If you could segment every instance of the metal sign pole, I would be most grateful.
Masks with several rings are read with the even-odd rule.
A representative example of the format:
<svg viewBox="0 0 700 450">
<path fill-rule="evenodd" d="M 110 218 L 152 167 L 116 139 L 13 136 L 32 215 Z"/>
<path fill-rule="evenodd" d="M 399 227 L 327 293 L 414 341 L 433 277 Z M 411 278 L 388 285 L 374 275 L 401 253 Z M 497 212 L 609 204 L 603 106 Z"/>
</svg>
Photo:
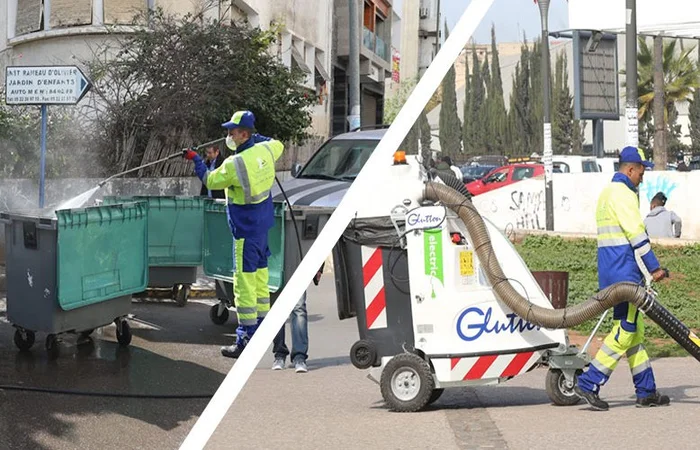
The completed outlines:
<svg viewBox="0 0 700 450">
<path fill-rule="evenodd" d="M 41 144 L 40 167 L 39 197 L 39 208 L 44 208 L 45 196 L 45 175 L 46 153 L 47 120 L 47 105 L 42 103 L 41 108 Z"/>
</svg>

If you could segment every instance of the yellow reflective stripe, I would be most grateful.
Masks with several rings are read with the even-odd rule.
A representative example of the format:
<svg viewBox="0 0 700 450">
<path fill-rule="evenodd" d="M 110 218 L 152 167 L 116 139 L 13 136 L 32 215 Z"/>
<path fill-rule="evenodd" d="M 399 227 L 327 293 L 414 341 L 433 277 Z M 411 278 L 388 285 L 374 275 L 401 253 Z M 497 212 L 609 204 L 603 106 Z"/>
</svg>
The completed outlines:
<svg viewBox="0 0 700 450">
<path fill-rule="evenodd" d="M 612 247 L 624 245 L 629 245 L 629 243 L 626 238 L 609 238 L 607 239 L 598 239 L 598 248 L 607 247 Z"/>
<path fill-rule="evenodd" d="M 630 361 L 629 360 L 630 366 L 630 368 L 633 376 L 638 374 L 646 370 L 651 368 L 651 364 L 648 358 L 648 356 L 645 357 L 647 358 L 638 363 L 634 364 Z M 645 355 L 646 355 L 646 352 L 644 351 Z"/>
<path fill-rule="evenodd" d="M 602 368 L 608 369 L 610 373 L 614 370 L 620 359 L 621 355 L 613 352 L 613 356 L 609 355 L 601 349 L 596 355 L 594 361 L 592 362 L 601 372 L 606 373 Z"/>
<path fill-rule="evenodd" d="M 614 370 L 614 367 L 610 368 L 606 366 L 601 362 L 596 359 L 594 359 L 590 364 L 607 377 L 611 377 L 610 376 Z"/>
<path fill-rule="evenodd" d="M 251 193 L 251 187 L 246 165 L 244 159 L 240 155 L 236 155 L 234 159 L 235 168 L 238 176 L 238 179 L 244 194 L 244 203 L 247 204 L 253 203 Z"/>
<path fill-rule="evenodd" d="M 617 225 L 615 225 L 603 226 L 599 225 L 597 231 L 598 234 L 618 234 L 624 235 L 622 228 Z"/>
<path fill-rule="evenodd" d="M 648 236 L 646 233 L 642 233 L 636 236 L 635 236 L 630 239 L 630 243 L 632 246 L 636 246 L 642 243 L 643 242 L 648 240 Z"/>
</svg>

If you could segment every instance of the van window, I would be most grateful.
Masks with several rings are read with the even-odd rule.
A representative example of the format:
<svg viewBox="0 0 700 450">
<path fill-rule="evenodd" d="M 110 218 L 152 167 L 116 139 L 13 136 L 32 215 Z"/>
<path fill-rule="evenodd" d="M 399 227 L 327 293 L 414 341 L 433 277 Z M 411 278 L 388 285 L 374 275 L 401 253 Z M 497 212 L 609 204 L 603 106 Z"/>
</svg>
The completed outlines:
<svg viewBox="0 0 700 450">
<path fill-rule="evenodd" d="M 556 173 L 570 173 L 570 170 L 569 165 L 563 162 L 554 162 L 553 165 L 553 170 L 557 170 L 560 171 Z"/>
<path fill-rule="evenodd" d="M 347 181 L 351 181 L 355 178 L 369 158 L 380 140 L 330 140 L 316 152 L 299 175 L 299 178 L 334 179 Z"/>
<path fill-rule="evenodd" d="M 588 160 L 583 160 L 582 162 L 582 166 L 583 172 L 601 172 L 600 166 L 594 161 Z"/>
</svg>

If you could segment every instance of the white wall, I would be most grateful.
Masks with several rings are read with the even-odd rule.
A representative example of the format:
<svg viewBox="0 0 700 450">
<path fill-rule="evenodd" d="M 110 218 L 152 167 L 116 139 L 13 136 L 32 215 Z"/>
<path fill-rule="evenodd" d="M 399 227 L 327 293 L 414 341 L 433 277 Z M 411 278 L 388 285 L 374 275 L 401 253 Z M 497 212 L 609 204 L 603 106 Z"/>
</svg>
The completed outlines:
<svg viewBox="0 0 700 450">
<path fill-rule="evenodd" d="M 523 181 L 474 197 L 473 201 L 480 212 L 502 230 L 517 229 L 546 229 L 544 178 Z M 613 173 L 587 173 L 583 174 L 554 174 L 553 180 L 554 208 L 554 230 L 560 232 L 566 232 L 592 234 L 596 233 L 595 211 L 597 200 L 601 192 L 611 179 Z M 676 172 L 665 171 L 646 173 L 644 182 L 640 187 L 640 212 L 644 218 L 649 211 L 649 201 L 660 190 L 668 196 L 666 208 L 675 211 L 683 221 L 683 238 L 692 239 L 700 239 L 700 210 L 696 206 L 694 194 L 700 191 L 700 172 Z"/>
<path fill-rule="evenodd" d="M 663 30 L 672 34 L 674 29 L 687 28 L 697 28 L 700 23 L 700 9 L 697 5 L 697 1 L 691 0 L 637 0 L 637 17 L 638 33 L 653 30 Z M 574 29 L 620 30 L 625 28 L 625 0 L 568 0 L 569 12 L 569 28 Z"/>
</svg>

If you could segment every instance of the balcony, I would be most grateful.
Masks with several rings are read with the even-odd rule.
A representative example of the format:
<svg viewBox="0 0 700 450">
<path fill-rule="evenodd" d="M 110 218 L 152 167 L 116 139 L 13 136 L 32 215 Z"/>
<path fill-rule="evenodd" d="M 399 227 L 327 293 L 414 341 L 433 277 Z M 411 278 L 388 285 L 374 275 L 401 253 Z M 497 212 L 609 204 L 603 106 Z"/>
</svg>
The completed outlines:
<svg viewBox="0 0 700 450">
<path fill-rule="evenodd" d="M 375 36 L 373 32 L 368 29 L 364 27 L 363 28 L 363 46 L 370 50 L 374 51 L 374 46 Z"/>
<path fill-rule="evenodd" d="M 374 33 L 367 28 L 363 27 L 363 46 L 369 50 L 373 52 L 382 59 L 386 61 L 390 61 L 390 57 L 389 46 L 387 42 L 386 42 Z"/>
<path fill-rule="evenodd" d="M 389 61 L 390 54 L 389 53 L 389 45 L 383 40 L 377 36 L 376 39 L 376 43 L 375 52 L 378 56 L 386 61 Z"/>
</svg>

